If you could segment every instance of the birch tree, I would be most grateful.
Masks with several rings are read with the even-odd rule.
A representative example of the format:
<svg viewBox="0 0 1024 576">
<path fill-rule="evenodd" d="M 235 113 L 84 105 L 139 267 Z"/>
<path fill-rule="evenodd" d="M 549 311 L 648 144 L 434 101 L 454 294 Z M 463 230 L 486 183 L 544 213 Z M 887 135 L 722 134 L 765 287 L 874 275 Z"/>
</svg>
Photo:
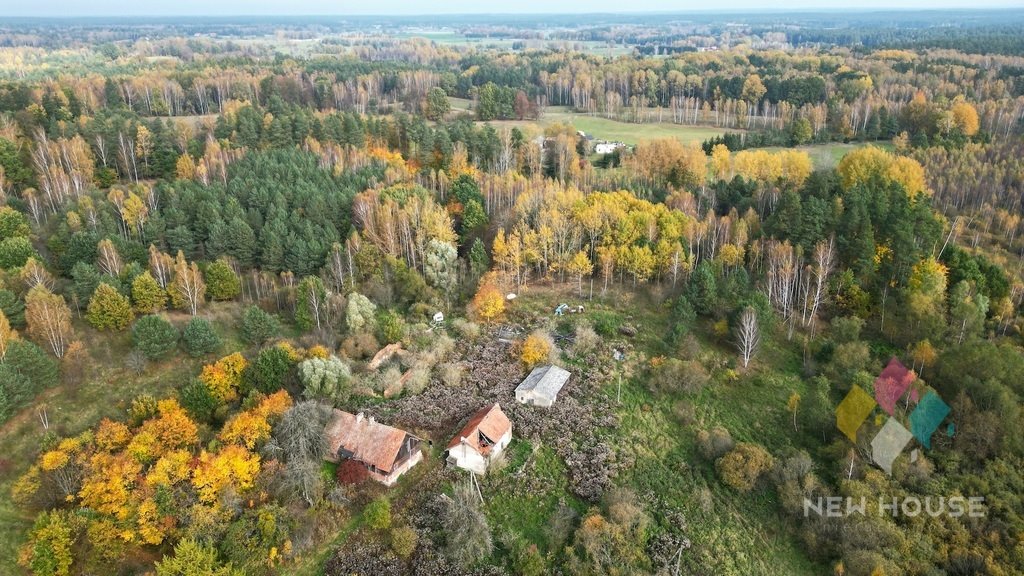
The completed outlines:
<svg viewBox="0 0 1024 576">
<path fill-rule="evenodd" d="M 199 307 L 203 304 L 206 286 L 202 275 L 195 262 L 188 264 L 182 251 L 179 251 L 175 262 L 175 274 L 173 287 L 176 298 L 181 306 L 187 306 L 191 315 L 195 316 L 198 312 Z"/>
<path fill-rule="evenodd" d="M 63 357 L 72 339 L 73 334 L 71 320 L 71 312 L 62 296 L 54 294 L 43 286 L 36 286 L 30 290 L 26 296 L 26 316 L 27 330 L 30 337 L 38 342 L 47 346 L 58 359 Z"/>
<path fill-rule="evenodd" d="M 737 346 L 740 353 L 744 368 L 748 367 L 751 360 L 757 352 L 760 342 L 760 331 L 756 311 L 751 307 L 747 307 L 742 311 L 737 329 Z"/>
</svg>

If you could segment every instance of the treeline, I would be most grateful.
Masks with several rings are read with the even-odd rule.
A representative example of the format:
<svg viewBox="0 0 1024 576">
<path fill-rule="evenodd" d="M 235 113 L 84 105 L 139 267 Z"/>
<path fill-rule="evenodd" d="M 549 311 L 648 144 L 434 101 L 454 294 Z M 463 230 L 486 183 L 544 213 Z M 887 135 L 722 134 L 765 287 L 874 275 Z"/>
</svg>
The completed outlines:
<svg viewBox="0 0 1024 576">
<path fill-rule="evenodd" d="M 273 109 L 272 99 L 306 109 L 355 111 L 361 114 L 423 110 L 430 90 L 440 88 L 445 95 L 472 99 L 479 119 L 532 118 L 546 106 L 568 106 L 577 111 L 632 122 L 667 121 L 681 124 L 718 126 L 723 128 L 788 130 L 795 121 L 808 120 L 816 139 L 886 138 L 903 131 L 929 138 L 949 130 L 949 122 L 936 118 L 923 126 L 920 113 L 903 111 L 918 95 L 945 115 L 956 98 L 965 98 L 978 112 L 978 130 L 1001 138 L 1019 129 L 1024 106 L 1019 89 L 1020 57 L 983 55 L 968 50 L 938 49 L 916 51 L 883 49 L 867 52 L 824 52 L 811 57 L 781 52 L 734 53 L 727 51 L 685 53 L 663 58 L 628 57 L 609 60 L 584 53 L 539 51 L 508 54 L 498 60 L 486 54 L 460 53 L 420 40 L 354 48 L 359 58 L 311 59 L 289 63 L 221 62 L 216 65 L 186 66 L 172 73 L 151 67 L 131 74 L 100 74 L 90 72 L 39 81 L 30 87 L 24 82 L 10 82 L 0 90 L 0 111 L 22 116 L 21 125 L 67 121 L 104 110 L 129 110 L 146 117 L 223 113 L 234 99 Z M 396 52 L 385 58 L 370 53 L 384 48 Z"/>
</svg>

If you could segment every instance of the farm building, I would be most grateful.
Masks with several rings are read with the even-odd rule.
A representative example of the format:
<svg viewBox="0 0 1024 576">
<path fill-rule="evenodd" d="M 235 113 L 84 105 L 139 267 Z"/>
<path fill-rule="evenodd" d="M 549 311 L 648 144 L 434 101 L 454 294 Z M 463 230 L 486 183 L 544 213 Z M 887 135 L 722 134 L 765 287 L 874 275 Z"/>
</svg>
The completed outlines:
<svg viewBox="0 0 1024 576">
<path fill-rule="evenodd" d="M 490 464 L 504 449 L 510 442 L 512 434 L 512 427 L 511 423 L 497 402 L 478 410 L 447 446 L 447 463 L 483 475 Z"/>
<path fill-rule="evenodd" d="M 603 141 L 596 144 L 593 151 L 597 154 L 609 154 L 614 153 L 618 149 L 624 147 L 624 144 L 620 142 L 607 142 Z"/>
<path fill-rule="evenodd" d="M 558 394 L 570 376 L 569 372 L 557 366 L 549 365 L 535 368 L 515 390 L 516 401 L 520 403 L 546 407 L 550 407 L 557 399 Z"/>
<path fill-rule="evenodd" d="M 419 447 L 421 439 L 405 431 L 376 422 L 372 417 L 366 417 L 361 413 L 355 415 L 335 409 L 331 420 L 325 428 L 325 436 L 328 446 L 327 460 L 333 462 L 351 460 L 359 463 L 367 469 L 370 477 L 386 485 L 390 486 L 404 473 L 421 460 L 422 453 Z"/>
</svg>

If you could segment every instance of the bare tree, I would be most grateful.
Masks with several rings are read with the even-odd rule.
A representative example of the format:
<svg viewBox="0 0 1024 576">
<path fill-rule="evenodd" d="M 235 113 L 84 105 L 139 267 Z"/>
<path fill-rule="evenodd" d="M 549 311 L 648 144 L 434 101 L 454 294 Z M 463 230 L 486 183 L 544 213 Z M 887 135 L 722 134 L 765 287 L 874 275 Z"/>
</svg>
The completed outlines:
<svg viewBox="0 0 1024 576">
<path fill-rule="evenodd" d="M 742 358 L 744 368 L 748 367 L 750 361 L 757 352 L 760 342 L 760 333 L 756 311 L 752 307 L 748 307 L 743 310 L 740 318 L 740 322 L 737 328 L 737 346 Z"/>
</svg>

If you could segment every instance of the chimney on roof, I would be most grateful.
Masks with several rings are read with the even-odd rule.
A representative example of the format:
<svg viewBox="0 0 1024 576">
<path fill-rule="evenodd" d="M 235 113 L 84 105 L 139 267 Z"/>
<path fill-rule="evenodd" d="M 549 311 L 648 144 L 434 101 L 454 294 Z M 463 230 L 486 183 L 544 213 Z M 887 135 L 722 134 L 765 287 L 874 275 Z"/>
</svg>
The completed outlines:
<svg viewBox="0 0 1024 576">
<path fill-rule="evenodd" d="M 356 416 L 356 422 L 358 423 L 362 421 L 364 417 L 364 416 L 363 412 L 358 412 Z"/>
<path fill-rule="evenodd" d="M 369 422 L 370 424 L 374 424 L 375 422 L 375 420 L 373 416 L 370 416 L 369 418 Z"/>
</svg>

